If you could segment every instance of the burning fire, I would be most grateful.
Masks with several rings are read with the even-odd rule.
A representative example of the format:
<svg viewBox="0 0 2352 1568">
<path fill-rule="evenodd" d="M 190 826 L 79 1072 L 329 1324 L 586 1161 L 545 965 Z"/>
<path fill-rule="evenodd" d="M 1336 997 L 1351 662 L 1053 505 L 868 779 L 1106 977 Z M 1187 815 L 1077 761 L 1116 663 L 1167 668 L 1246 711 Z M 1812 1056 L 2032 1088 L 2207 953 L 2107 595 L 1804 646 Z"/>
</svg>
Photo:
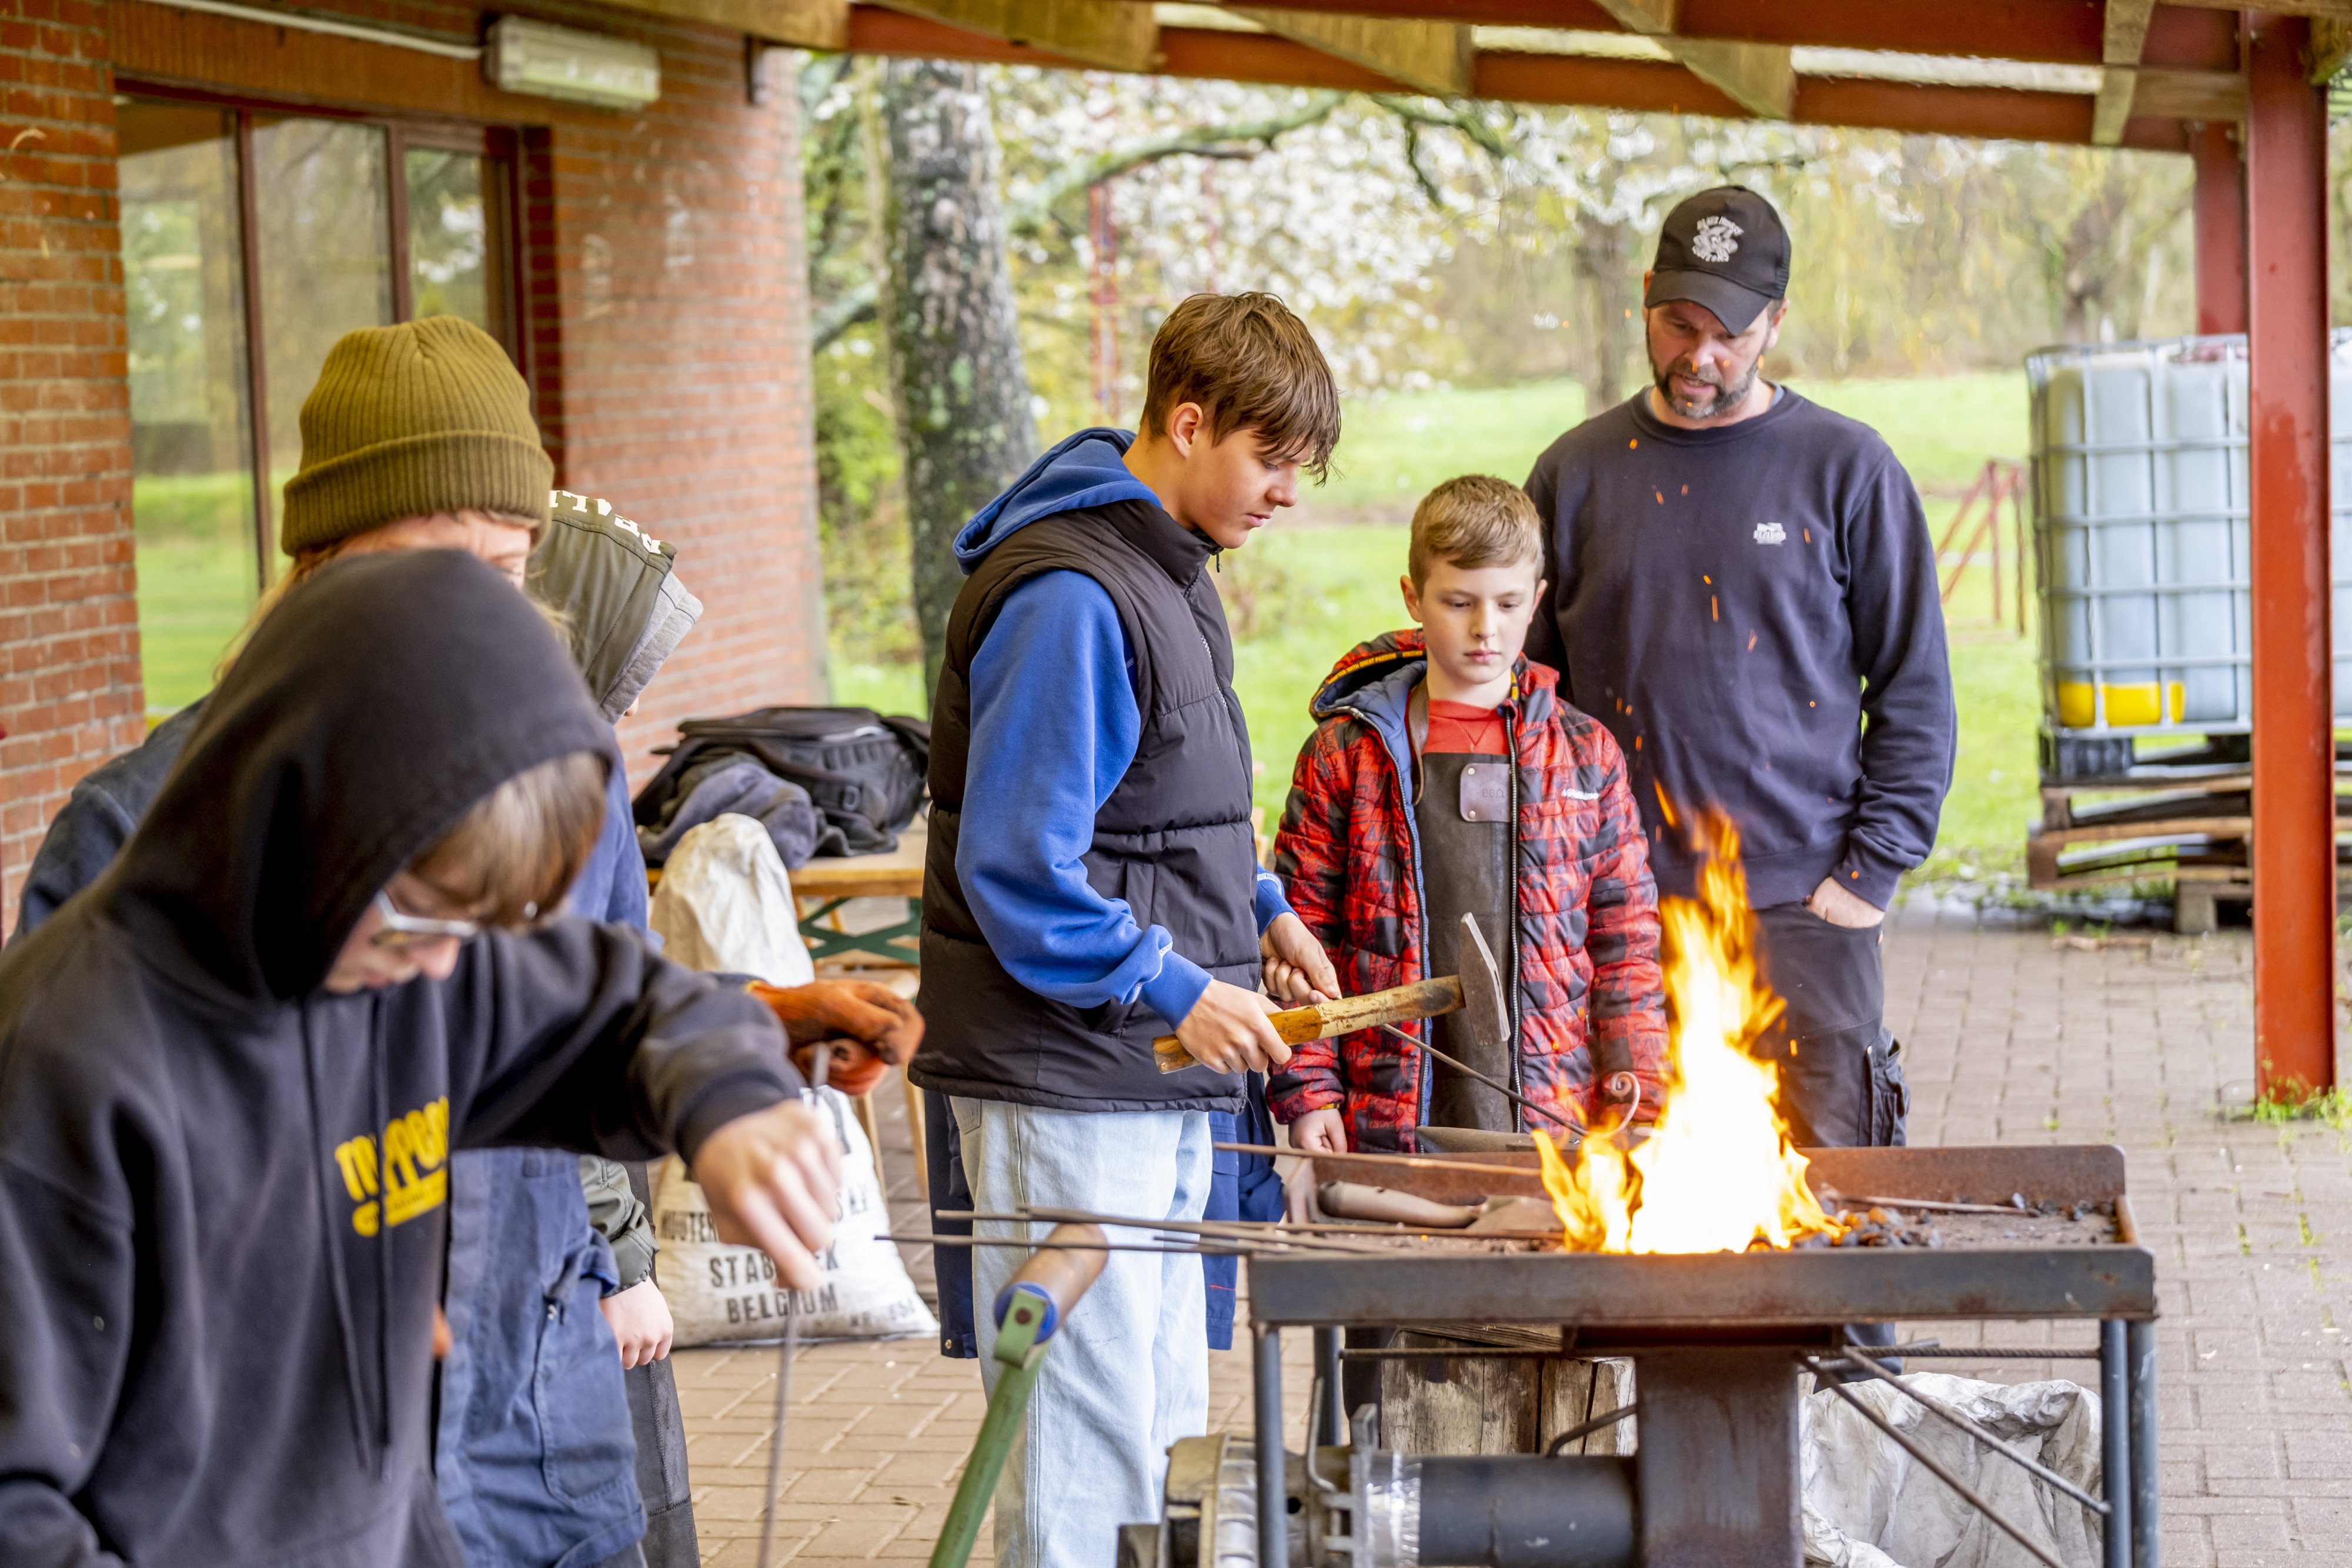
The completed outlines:
<svg viewBox="0 0 2352 1568">
<path fill-rule="evenodd" d="M 1806 1185 L 1806 1168 L 1773 1104 L 1777 1071 L 1744 1049 L 1778 1018 L 1784 1005 L 1759 978 L 1752 951 L 1752 922 L 1733 825 L 1714 816 L 1699 826 L 1707 857 L 1701 871 L 1698 900 L 1662 900 L 1662 956 L 1671 1015 L 1670 1082 L 1652 1136 L 1628 1152 L 1599 1134 L 1587 1139 L 1572 1163 L 1562 1158 L 1549 1137 L 1537 1137 L 1544 1179 L 1570 1250 L 1642 1253 L 1694 1253 L 1745 1249 L 1759 1239 L 1782 1249 L 1811 1231 L 1836 1232 Z"/>
</svg>

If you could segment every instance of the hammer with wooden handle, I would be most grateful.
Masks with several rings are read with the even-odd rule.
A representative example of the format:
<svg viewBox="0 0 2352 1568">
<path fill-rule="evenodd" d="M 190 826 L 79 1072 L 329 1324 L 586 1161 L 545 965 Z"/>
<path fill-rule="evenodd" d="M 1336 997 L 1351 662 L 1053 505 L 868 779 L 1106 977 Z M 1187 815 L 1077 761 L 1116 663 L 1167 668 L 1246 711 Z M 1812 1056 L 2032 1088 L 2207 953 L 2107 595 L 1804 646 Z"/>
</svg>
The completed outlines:
<svg viewBox="0 0 2352 1568">
<path fill-rule="evenodd" d="M 1464 914 L 1457 956 L 1463 962 L 1460 975 L 1424 980 L 1381 991 L 1330 1000 L 1271 1014 L 1267 1019 L 1280 1039 L 1290 1045 L 1461 1010 L 1468 1015 L 1475 1037 L 1485 1041 L 1508 1039 L 1507 1017 L 1499 971 L 1474 915 Z M 1153 1040 L 1154 1058 L 1160 1072 L 1173 1072 L 1200 1065 L 1172 1034 Z"/>
</svg>

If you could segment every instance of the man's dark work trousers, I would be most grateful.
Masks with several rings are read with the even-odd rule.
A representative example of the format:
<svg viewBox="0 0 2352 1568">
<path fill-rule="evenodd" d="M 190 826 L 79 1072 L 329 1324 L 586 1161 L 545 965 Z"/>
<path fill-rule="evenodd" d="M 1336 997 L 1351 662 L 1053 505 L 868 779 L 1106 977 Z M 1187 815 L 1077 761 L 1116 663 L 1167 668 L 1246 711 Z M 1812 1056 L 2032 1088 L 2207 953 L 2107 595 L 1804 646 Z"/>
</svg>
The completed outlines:
<svg viewBox="0 0 2352 1568">
<path fill-rule="evenodd" d="M 1762 979 L 1785 1002 L 1785 1011 L 1756 1050 L 1779 1071 L 1779 1107 L 1795 1144 L 1802 1148 L 1903 1145 L 1909 1097 L 1900 1061 L 1900 1046 L 1884 1028 L 1884 983 L 1879 929 L 1835 926 L 1797 903 L 1756 911 L 1758 957 Z"/>
<path fill-rule="evenodd" d="M 1758 957 L 1762 978 L 1785 1002 L 1786 1010 L 1757 1051 L 1779 1068 L 1779 1107 L 1796 1145 L 1802 1147 L 1897 1146 L 1905 1144 L 1909 1095 L 1900 1063 L 1900 1046 L 1884 1027 L 1883 927 L 1852 928 L 1834 925 L 1798 902 L 1756 911 Z M 1894 1323 L 1853 1323 L 1845 1331 L 1856 1344 L 1883 1350 L 1896 1343 Z M 1854 1382 L 1868 1375 L 1856 1371 L 1838 1378 Z"/>
</svg>

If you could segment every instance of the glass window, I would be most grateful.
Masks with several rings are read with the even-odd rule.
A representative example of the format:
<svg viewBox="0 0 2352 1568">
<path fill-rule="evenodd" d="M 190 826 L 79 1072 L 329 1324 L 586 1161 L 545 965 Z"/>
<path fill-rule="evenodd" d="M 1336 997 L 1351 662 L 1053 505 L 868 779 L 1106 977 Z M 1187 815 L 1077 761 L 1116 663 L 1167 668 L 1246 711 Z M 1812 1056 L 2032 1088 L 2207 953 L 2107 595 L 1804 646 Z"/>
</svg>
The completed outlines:
<svg viewBox="0 0 2352 1568">
<path fill-rule="evenodd" d="M 492 268 L 492 256 L 502 249 L 490 228 L 501 204 L 484 196 L 493 177 L 491 161 L 479 153 L 411 145 L 405 152 L 406 202 L 412 310 L 415 319 L 445 314 L 460 317 L 504 340 L 503 294 Z"/>
<path fill-rule="evenodd" d="M 133 508 L 143 676 L 151 717 L 173 711 L 209 690 L 219 660 L 284 558 L 277 548 L 283 485 L 300 465 L 300 410 L 333 343 L 351 329 L 440 313 L 472 320 L 514 350 L 508 207 L 512 132 L 278 113 L 130 93 L 116 98 L 133 444 Z"/>
<path fill-rule="evenodd" d="M 354 329 L 389 324 L 394 319 L 385 131 L 382 126 L 348 121 L 256 116 L 253 120 L 253 169 L 258 231 L 256 243 L 267 394 L 271 518 L 281 517 L 283 485 L 300 465 L 299 412 L 333 343 Z"/>
<path fill-rule="evenodd" d="M 253 462 L 234 116 L 211 108 L 132 101 L 120 107 L 118 129 L 132 436 L 135 557 L 146 700 L 152 711 L 172 711 L 210 689 L 215 661 L 249 612 L 261 576 L 252 481 Z"/>
</svg>

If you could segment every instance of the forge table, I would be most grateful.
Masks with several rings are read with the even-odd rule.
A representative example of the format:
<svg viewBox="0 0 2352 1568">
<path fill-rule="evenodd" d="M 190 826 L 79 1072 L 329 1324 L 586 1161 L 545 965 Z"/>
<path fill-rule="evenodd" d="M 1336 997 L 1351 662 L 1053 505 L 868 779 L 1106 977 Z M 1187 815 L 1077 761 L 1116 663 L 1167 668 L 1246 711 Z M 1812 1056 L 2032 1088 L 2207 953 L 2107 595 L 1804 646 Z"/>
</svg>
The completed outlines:
<svg viewBox="0 0 2352 1568">
<path fill-rule="evenodd" d="M 1895 1198 L 2101 1205 L 2115 1217 L 2112 1240 L 2090 1245 L 1862 1248 L 1671 1256 L 1573 1253 L 1475 1253 L 1402 1247 L 1394 1257 L 1257 1256 L 1249 1259 L 1259 1497 L 1285 1496 L 1280 1335 L 1286 1327 L 1316 1328 L 1321 1431 L 1338 1432 L 1339 1329 L 1482 1323 L 1559 1328 L 1563 1354 L 1633 1357 L 1641 1427 L 1633 1465 L 1642 1568 L 1711 1568 L 1733 1563 L 1795 1568 L 1801 1559 L 1797 1369 L 1801 1356 L 1837 1357 L 1845 1323 L 1927 1319 L 2096 1320 L 2100 1324 L 2107 1568 L 2158 1568 L 2154 1260 L 2138 1240 L 2124 1188 L 2124 1155 L 2114 1147 L 1807 1150 L 1816 1187 Z M 1288 1568 L 1288 1541 L 1281 1509 L 1260 1511 L 1257 1568 Z M 1382 1170 L 1391 1187 L 1461 1186 L 1438 1155 L 1426 1175 L 1403 1166 Z M 1497 1164 L 1523 1165 L 1534 1178 L 1533 1155 L 1458 1155 L 1488 1170 L 1478 1181 L 1515 1185 L 1491 1173 Z"/>
</svg>

